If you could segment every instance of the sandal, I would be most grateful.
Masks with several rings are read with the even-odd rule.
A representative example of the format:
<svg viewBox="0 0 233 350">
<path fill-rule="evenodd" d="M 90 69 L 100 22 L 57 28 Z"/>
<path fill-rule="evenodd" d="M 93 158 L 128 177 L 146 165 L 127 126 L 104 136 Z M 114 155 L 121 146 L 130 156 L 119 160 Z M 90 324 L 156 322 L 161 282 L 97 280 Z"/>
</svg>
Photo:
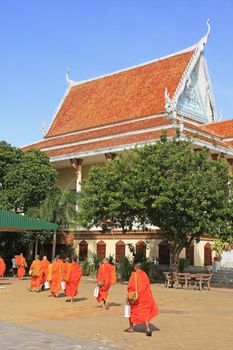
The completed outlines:
<svg viewBox="0 0 233 350">
<path fill-rule="evenodd" d="M 129 327 L 130 328 L 125 329 L 124 332 L 131 333 L 135 332 L 134 331 L 133 329 Z"/>
</svg>

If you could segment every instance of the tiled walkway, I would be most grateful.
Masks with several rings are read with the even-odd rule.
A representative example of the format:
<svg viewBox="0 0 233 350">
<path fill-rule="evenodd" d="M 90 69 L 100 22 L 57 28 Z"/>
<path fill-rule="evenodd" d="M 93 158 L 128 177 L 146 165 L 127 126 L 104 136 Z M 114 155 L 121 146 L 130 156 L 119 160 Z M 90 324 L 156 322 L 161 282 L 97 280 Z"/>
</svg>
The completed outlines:
<svg viewBox="0 0 233 350">
<path fill-rule="evenodd" d="M 79 350 L 77 349 L 86 350 L 108 350 L 114 348 L 103 346 L 95 342 L 84 341 L 78 340 L 39 330 L 30 328 L 31 327 L 20 326 L 1 321 L 0 322 L 0 350 L 54 350 Z"/>
</svg>

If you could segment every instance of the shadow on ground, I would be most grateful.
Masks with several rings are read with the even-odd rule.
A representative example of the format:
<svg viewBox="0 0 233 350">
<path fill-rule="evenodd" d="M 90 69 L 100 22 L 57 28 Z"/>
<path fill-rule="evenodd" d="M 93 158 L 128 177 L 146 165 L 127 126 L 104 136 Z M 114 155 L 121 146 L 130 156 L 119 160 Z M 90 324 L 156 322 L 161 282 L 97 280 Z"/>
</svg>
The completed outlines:
<svg viewBox="0 0 233 350">
<path fill-rule="evenodd" d="M 136 325 L 133 327 L 135 332 L 146 333 L 146 325 L 144 324 L 139 324 L 137 325 Z M 152 332 L 159 331 L 161 330 L 154 325 L 155 324 L 150 324 L 150 327 Z"/>
</svg>

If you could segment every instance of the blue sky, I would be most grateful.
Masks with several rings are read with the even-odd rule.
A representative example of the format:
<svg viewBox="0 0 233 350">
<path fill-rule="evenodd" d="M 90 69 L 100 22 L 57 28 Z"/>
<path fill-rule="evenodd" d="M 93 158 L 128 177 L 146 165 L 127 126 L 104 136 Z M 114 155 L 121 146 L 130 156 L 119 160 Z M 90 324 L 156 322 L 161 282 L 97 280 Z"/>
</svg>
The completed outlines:
<svg viewBox="0 0 233 350">
<path fill-rule="evenodd" d="M 86 79 L 144 62 L 177 51 L 195 44 L 206 32 L 206 19 L 211 18 L 211 32 L 206 51 L 206 56 L 218 111 L 223 113 L 223 119 L 233 118 L 233 20 L 233 0 L 227 0 L 38 0 L 0 0 L 0 140 L 5 140 L 15 146 L 21 146 L 42 139 L 41 123 L 43 122 L 48 126 L 60 100 L 66 90 L 65 72 L 68 65 L 71 70 L 71 79 L 76 80 Z"/>
</svg>

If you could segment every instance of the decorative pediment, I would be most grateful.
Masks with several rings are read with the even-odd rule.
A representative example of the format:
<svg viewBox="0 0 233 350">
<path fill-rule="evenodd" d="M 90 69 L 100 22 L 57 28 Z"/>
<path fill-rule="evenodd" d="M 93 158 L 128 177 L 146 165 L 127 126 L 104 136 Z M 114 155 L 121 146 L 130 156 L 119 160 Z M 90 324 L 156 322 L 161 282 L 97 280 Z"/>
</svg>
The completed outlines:
<svg viewBox="0 0 233 350">
<path fill-rule="evenodd" d="M 184 90 L 180 97 L 179 96 L 177 107 L 178 114 L 185 116 L 188 116 L 200 122 L 206 123 L 210 122 L 207 115 L 207 111 L 206 107 L 204 103 L 204 100 L 198 85 L 198 74 L 195 68 L 191 73 L 190 78 L 187 82 Z"/>
<path fill-rule="evenodd" d="M 195 50 L 183 74 L 172 98 L 169 95 L 169 90 L 166 89 L 165 94 L 165 111 L 168 118 L 176 121 L 178 115 L 193 119 L 200 123 L 209 123 L 214 122 L 217 118 L 217 113 L 207 66 L 204 55 L 204 51 L 210 31 L 209 21 L 207 21 L 207 25 L 208 29 L 206 34 L 195 46 Z"/>
</svg>

